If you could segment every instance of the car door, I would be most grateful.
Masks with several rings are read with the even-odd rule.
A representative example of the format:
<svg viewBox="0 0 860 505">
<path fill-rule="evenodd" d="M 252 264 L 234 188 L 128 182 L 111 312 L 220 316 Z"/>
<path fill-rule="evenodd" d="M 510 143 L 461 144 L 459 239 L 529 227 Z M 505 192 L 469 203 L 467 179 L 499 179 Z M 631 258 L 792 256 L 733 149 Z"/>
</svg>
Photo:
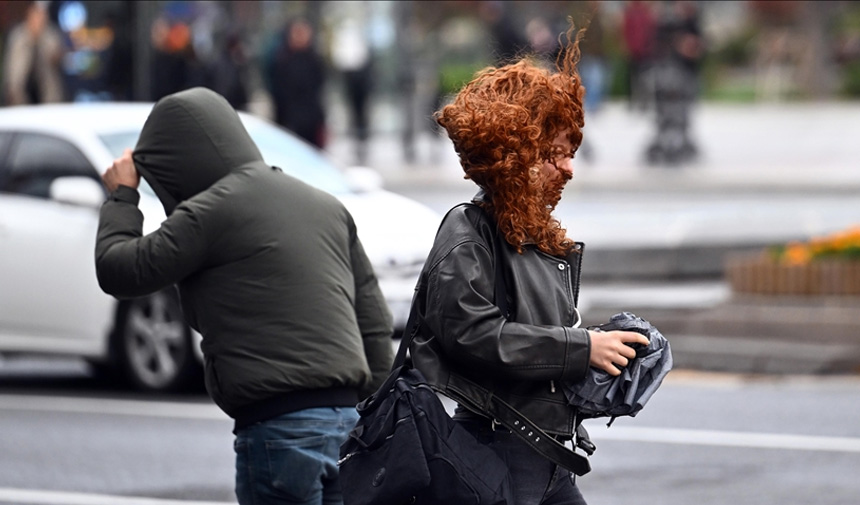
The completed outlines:
<svg viewBox="0 0 860 505">
<path fill-rule="evenodd" d="M 98 355 L 104 351 L 105 336 L 112 323 L 114 299 L 101 292 L 96 281 L 94 261 L 94 248 L 98 219 L 98 208 L 58 202 L 50 198 L 50 184 L 59 177 L 82 176 L 100 180 L 96 170 L 79 149 L 65 139 L 50 135 L 27 132 L 5 133 L 5 147 L 0 152 L 0 351 L 30 351 Z"/>
</svg>

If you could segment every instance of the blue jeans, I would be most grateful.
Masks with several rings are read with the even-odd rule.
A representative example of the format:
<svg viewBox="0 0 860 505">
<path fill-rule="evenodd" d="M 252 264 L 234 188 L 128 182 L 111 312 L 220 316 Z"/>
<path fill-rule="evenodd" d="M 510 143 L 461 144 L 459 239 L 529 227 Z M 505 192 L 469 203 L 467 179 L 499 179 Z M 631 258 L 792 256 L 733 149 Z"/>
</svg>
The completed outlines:
<svg viewBox="0 0 860 505">
<path fill-rule="evenodd" d="M 339 448 L 359 418 L 355 408 L 342 407 L 308 408 L 287 414 L 243 428 L 236 433 L 234 448 L 236 455 L 236 494 L 240 505 L 288 504 L 293 505 L 342 505 L 342 496 L 339 483 L 337 461 L 339 457 Z"/>
<path fill-rule="evenodd" d="M 478 422 L 470 420 L 457 421 L 475 436 L 479 442 L 492 448 L 508 466 L 515 505 L 587 505 L 575 483 L 574 475 L 540 455 L 514 434 L 502 427 L 492 430 L 488 422 Z"/>
</svg>

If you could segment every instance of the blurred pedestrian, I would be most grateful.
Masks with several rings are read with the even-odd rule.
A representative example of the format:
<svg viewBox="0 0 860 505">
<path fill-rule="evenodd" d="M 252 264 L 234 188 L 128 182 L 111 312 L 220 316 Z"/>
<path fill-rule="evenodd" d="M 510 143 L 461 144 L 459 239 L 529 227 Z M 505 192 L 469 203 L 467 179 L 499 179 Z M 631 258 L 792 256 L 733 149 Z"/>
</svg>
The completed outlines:
<svg viewBox="0 0 860 505">
<path fill-rule="evenodd" d="M 105 89 L 109 93 L 112 100 L 119 101 L 127 101 L 132 99 L 132 78 L 134 65 L 133 48 L 130 33 L 124 18 L 122 23 L 115 12 L 109 12 L 106 17 L 106 27 L 112 32 L 112 42 L 105 52 L 103 77 Z"/>
<path fill-rule="evenodd" d="M 542 17 L 538 16 L 531 19 L 526 25 L 525 30 L 528 42 L 528 47 L 530 51 L 530 56 L 534 58 L 538 64 L 548 69 L 553 69 L 560 50 L 560 46 L 549 23 Z"/>
<path fill-rule="evenodd" d="M 559 382 L 583 380 L 590 365 L 614 375 L 637 353 L 624 343 L 648 343 L 640 333 L 622 331 L 594 332 L 578 327 L 581 318 L 576 310 L 583 244 L 572 241 L 552 214 L 573 171 L 572 159 L 580 144 L 584 122 L 583 88 L 575 67 L 579 54 L 576 42 L 567 42 L 555 73 L 529 59 L 478 73 L 436 117 L 452 141 L 466 176 L 477 184 L 479 191 L 472 203 L 455 206 L 444 218 L 417 285 L 410 316 L 419 322 L 410 350 L 414 365 L 438 391 L 467 399 L 455 409 L 454 419 L 496 452 L 509 468 L 515 504 L 585 504 L 571 473 L 532 449 L 532 445 L 498 424 L 486 408 L 490 394 L 477 393 L 481 387 L 560 440 L 585 442 L 576 408 L 568 404 Z M 467 385 L 455 391 L 451 384 Z"/>
<path fill-rule="evenodd" d="M 586 90 L 584 101 L 585 111 L 590 115 L 598 110 L 603 103 L 607 89 L 608 66 L 607 61 L 607 46 L 604 23 L 603 9 L 602 2 L 592 0 L 586 2 L 587 30 L 580 43 L 581 57 L 578 68 Z"/>
<path fill-rule="evenodd" d="M 190 44 L 190 29 L 183 23 L 170 23 L 166 18 L 157 18 L 152 24 L 150 33 L 152 46 L 151 73 L 151 99 L 155 101 L 186 88 L 188 65 L 183 53 L 185 47 Z"/>
<path fill-rule="evenodd" d="M 202 335 L 206 388 L 216 404 L 234 420 L 236 463 L 236 493 L 239 504 L 342 503 L 337 464 L 339 449 L 358 417 L 355 407 L 359 399 L 373 393 L 387 377 L 392 360 L 392 320 L 352 218 L 340 201 L 266 164 L 235 110 L 223 97 L 206 88 L 195 88 L 167 96 L 156 103 L 143 127 L 137 146 L 114 161 L 102 178 L 111 195 L 101 208 L 95 255 L 99 284 L 105 292 L 123 298 L 142 296 L 178 284 L 185 320 Z M 167 217 L 157 230 L 144 236 L 137 189 L 141 175 L 160 198 Z"/>
<path fill-rule="evenodd" d="M 698 8 L 695 2 L 688 0 L 679 0 L 671 4 L 671 10 L 667 17 L 660 27 L 669 46 L 669 53 L 687 72 L 696 90 L 701 62 L 704 56 L 705 46 Z"/>
<path fill-rule="evenodd" d="M 791 29 L 784 26 L 764 26 L 756 38 L 757 44 L 754 61 L 755 91 L 755 97 L 757 101 L 778 101 L 785 100 L 791 93 L 793 83 L 796 82 L 794 75 L 803 42 L 793 37 Z"/>
<path fill-rule="evenodd" d="M 647 86 L 646 77 L 652 60 L 657 22 L 656 16 L 649 1 L 641 0 L 632 0 L 627 2 L 623 10 L 622 27 L 623 42 L 627 60 L 628 85 L 629 93 L 629 104 L 631 108 L 645 109 L 648 105 L 647 97 L 651 95 Z"/>
<path fill-rule="evenodd" d="M 324 148 L 326 144 L 326 130 L 323 94 L 326 79 L 325 64 L 314 45 L 314 29 L 308 21 L 299 18 L 289 22 L 284 32 L 284 38 L 276 55 L 272 71 L 272 85 L 276 122 L 317 147 Z"/>
<path fill-rule="evenodd" d="M 509 14 L 508 3 L 498 0 L 482 0 L 479 5 L 479 16 L 486 24 L 489 30 L 491 38 L 490 42 L 493 60 L 495 65 L 503 65 L 518 59 L 528 48 L 528 42 L 520 29 Z"/>
<path fill-rule="evenodd" d="M 692 109 L 698 94 L 698 70 L 703 51 L 703 44 L 696 5 L 688 1 L 679 1 L 668 6 L 659 19 L 655 40 L 654 60 L 651 65 L 650 79 L 653 84 L 653 101 L 655 109 L 656 135 L 646 150 L 646 158 L 649 163 L 674 165 L 693 160 L 699 153 L 690 135 L 690 121 Z"/>
<path fill-rule="evenodd" d="M 247 84 L 249 63 L 241 36 L 237 31 L 230 31 L 226 36 L 222 47 L 213 63 L 210 71 L 211 89 L 225 97 L 233 108 L 240 110 L 246 110 L 248 102 L 248 89 Z"/>
<path fill-rule="evenodd" d="M 582 16 L 588 19 L 586 32 L 580 43 L 581 58 L 578 64 L 579 73 L 585 89 L 584 108 L 588 116 L 592 118 L 597 114 L 603 103 L 608 85 L 608 65 L 606 59 L 606 45 L 602 2 L 592 0 L 586 2 Z M 593 145 L 587 138 L 583 138 L 579 151 L 585 159 L 591 161 L 595 155 Z"/>
<path fill-rule="evenodd" d="M 260 75 L 263 86 L 273 101 L 275 92 L 274 83 L 274 75 L 277 57 L 286 35 L 286 25 L 269 33 L 262 39 L 259 55 Z M 272 111 L 272 119 L 276 120 L 275 116 L 275 111 Z"/>
<path fill-rule="evenodd" d="M 30 2 L 24 20 L 12 28 L 7 39 L 4 58 L 3 79 L 3 97 L 7 105 L 32 104 L 59 102 L 65 100 L 65 92 L 62 72 L 60 66 L 65 50 L 60 33 L 49 20 L 47 1 Z"/>
<path fill-rule="evenodd" d="M 373 83 L 373 61 L 370 47 L 357 22 L 353 19 L 346 19 L 333 34 L 332 62 L 335 69 L 339 72 L 343 82 L 348 108 L 352 133 L 356 143 L 356 157 L 359 165 L 366 164 L 367 152 L 367 143 L 370 135 L 369 114 L 369 105 Z"/>
</svg>

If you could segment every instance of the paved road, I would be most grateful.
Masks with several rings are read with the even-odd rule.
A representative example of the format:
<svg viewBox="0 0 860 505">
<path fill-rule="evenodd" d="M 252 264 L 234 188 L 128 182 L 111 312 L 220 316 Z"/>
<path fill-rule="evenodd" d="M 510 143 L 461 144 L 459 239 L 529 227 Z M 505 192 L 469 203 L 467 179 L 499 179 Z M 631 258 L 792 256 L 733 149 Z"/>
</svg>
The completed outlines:
<svg viewBox="0 0 860 505">
<path fill-rule="evenodd" d="M 590 429 L 599 447 L 593 458 L 594 475 L 581 480 L 583 491 L 592 504 L 692 504 L 715 505 L 820 504 L 845 505 L 856 503 L 860 488 L 856 473 L 860 460 L 860 426 L 856 422 L 860 409 L 855 403 L 859 378 L 813 378 L 749 379 L 728 375 L 705 376 L 681 373 L 663 386 L 637 418 L 619 419 L 609 430 L 593 421 Z"/>
<path fill-rule="evenodd" d="M 856 473 L 860 460 L 860 377 L 772 377 L 698 373 L 678 370 L 671 372 L 658 392 L 636 418 L 619 418 L 608 430 L 601 419 L 586 422 L 599 449 L 592 458 L 593 472 L 579 481 L 587 500 L 593 505 L 687 505 L 691 503 L 746 505 L 846 505 L 856 503 L 860 488 Z M 231 422 L 202 395 L 153 398 L 120 392 L 91 381 L 70 365 L 47 380 L 0 374 L 0 504 L 101 505 L 221 505 L 234 502 Z"/>
</svg>

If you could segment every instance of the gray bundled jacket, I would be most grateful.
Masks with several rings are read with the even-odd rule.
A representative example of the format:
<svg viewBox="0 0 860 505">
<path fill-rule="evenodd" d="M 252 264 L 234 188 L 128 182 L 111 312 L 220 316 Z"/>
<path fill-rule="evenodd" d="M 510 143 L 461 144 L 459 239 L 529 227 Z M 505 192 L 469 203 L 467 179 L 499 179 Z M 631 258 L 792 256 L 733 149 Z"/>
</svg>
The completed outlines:
<svg viewBox="0 0 860 505">
<path fill-rule="evenodd" d="M 142 215 L 136 205 L 140 196 L 132 188 L 120 187 L 102 207 L 96 247 L 97 273 L 102 290 L 119 297 L 141 296 L 178 283 L 186 321 L 203 335 L 206 386 L 213 400 L 230 416 L 251 421 L 325 401 L 327 392 L 348 390 L 362 397 L 374 391 L 386 377 L 392 360 L 391 342 L 392 320 L 350 214 L 337 199 L 267 165 L 235 112 L 222 96 L 200 87 L 163 98 L 156 104 L 145 125 L 133 156 L 136 168 L 160 197 L 168 217 L 156 232 L 142 236 Z"/>
</svg>

